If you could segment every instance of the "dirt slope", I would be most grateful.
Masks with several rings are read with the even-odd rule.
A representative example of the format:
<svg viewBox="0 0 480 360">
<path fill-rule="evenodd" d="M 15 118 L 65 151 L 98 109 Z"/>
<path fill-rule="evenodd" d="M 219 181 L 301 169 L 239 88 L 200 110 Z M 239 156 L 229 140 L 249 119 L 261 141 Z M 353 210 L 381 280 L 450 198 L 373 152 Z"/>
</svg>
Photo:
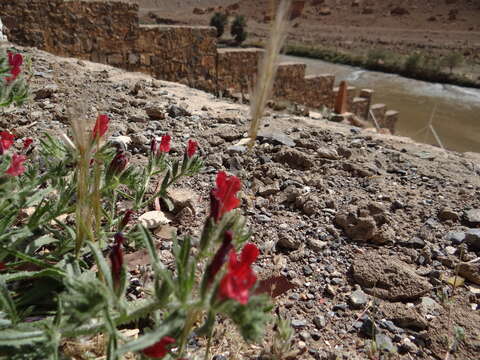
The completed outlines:
<svg viewBox="0 0 480 360">
<path fill-rule="evenodd" d="M 200 175 L 181 184 L 199 198 L 194 211 L 187 208 L 178 213 L 171 224 L 181 236 L 191 234 L 196 238 L 209 211 L 208 196 L 216 172 L 225 170 L 238 176 L 243 184 L 241 210 L 248 218 L 254 241 L 261 249 L 261 255 L 254 267 L 262 280 L 279 275 L 294 288 L 280 293 L 274 301 L 279 313 L 292 321 L 295 332 L 293 349 L 298 352 L 294 359 L 380 359 L 379 353 L 370 354 L 369 340 L 375 339 L 378 347 L 396 352 L 395 359 L 444 359 L 454 339 L 453 330 L 459 326 L 465 331 L 465 338 L 449 358 L 453 360 L 478 360 L 480 331 L 480 277 L 480 233 L 480 158 L 478 154 L 460 154 L 414 143 L 408 139 L 385 136 L 311 117 L 294 117 L 287 114 L 269 114 L 264 121 L 260 140 L 252 154 L 236 145 L 248 128 L 248 108 L 181 85 L 155 80 L 144 74 L 130 73 L 104 65 L 58 57 L 33 49 L 20 49 L 30 54 L 33 60 L 32 92 L 41 94 L 24 107 L 9 110 L 0 118 L 0 130 L 11 130 L 20 137 L 30 136 L 37 141 L 41 133 L 56 134 L 67 131 L 69 107 L 79 101 L 92 119 L 99 112 L 107 112 L 112 119 L 109 136 L 130 136 L 129 152 L 134 162 L 146 162 L 150 138 L 168 133 L 173 137 L 172 156 L 181 156 L 186 137 L 199 140 L 201 156 L 205 159 L 205 169 Z M 224 323 L 213 343 L 213 355 L 222 355 L 229 360 L 258 359 L 262 347 L 249 346 L 240 341 L 230 325 Z M 155 231 L 155 239 L 160 248 L 159 256 L 167 264 L 172 261 L 170 240 L 161 237 L 161 231 Z M 468 281 L 454 291 L 445 281 L 455 273 L 457 268 Z M 192 338 L 188 359 L 203 353 L 205 338 Z M 150 119 L 144 110 L 153 105 L 166 114 L 162 121 Z M 188 111 L 168 112 L 174 106 Z M 141 298 L 143 290 L 130 295 Z M 267 346 L 273 334 L 269 333 L 265 341 Z M 463 260 L 471 263 L 457 267 Z M 152 283 L 141 283 L 148 288 Z"/>
</svg>

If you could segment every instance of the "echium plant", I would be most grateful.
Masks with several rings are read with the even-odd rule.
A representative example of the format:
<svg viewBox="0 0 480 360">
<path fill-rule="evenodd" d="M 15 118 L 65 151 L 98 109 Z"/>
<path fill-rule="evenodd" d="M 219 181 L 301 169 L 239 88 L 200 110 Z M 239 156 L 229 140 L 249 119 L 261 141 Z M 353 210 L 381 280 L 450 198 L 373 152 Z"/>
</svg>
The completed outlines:
<svg viewBox="0 0 480 360">
<path fill-rule="evenodd" d="M 1 84 L 0 89 L 0 107 L 10 106 L 13 103 L 20 105 L 27 99 L 28 89 L 22 70 L 22 66 L 24 62 L 23 56 L 20 54 L 16 54 L 9 51 L 6 56 L 0 56 L 0 80 Z"/>
<path fill-rule="evenodd" d="M 175 267 L 168 269 L 160 258 L 149 230 L 133 221 L 135 215 L 144 212 L 158 199 L 169 210 L 168 188 L 184 176 L 193 176 L 201 170 L 202 162 L 197 153 L 198 144 L 190 139 L 182 158 L 176 159 L 169 156 L 171 137 L 165 134 L 159 141 L 153 138 L 147 164 L 141 167 L 130 164 L 127 149 L 120 144 L 111 144 L 106 139 L 110 120 L 107 115 L 99 115 L 94 125 L 82 119 L 72 119 L 72 133 L 59 140 L 47 135 L 40 139 L 25 139 L 20 144 L 9 131 L 0 131 L 0 359 L 63 359 L 62 346 L 67 340 L 88 339 L 103 334 L 107 359 L 120 359 L 126 353 L 135 353 L 142 358 L 186 359 L 188 355 L 187 343 L 192 336 L 206 336 L 209 340 L 204 358 L 208 358 L 210 342 L 218 316 L 230 318 L 247 341 L 255 341 L 261 337 L 271 306 L 267 295 L 255 295 L 256 276 L 251 266 L 260 254 L 258 248 L 249 242 L 244 219 L 236 208 L 241 204 L 237 194 L 241 187 L 240 179 L 222 172 L 217 174 L 215 187 L 210 194 L 211 209 L 199 239 L 195 241 L 189 237 L 174 240 Z M 153 280 L 145 298 L 133 301 L 127 297 L 128 267 L 123 252 L 132 250 L 130 243 L 145 245 L 151 261 Z M 2 79 L 0 92 L 21 79 L 18 69 L 22 63 L 17 55 L 12 54 L 0 62 L 10 64 L 9 75 Z M 127 338 L 121 330 L 129 327 L 139 328 L 141 335 L 135 339 Z M 29 91 L 27 85 L 23 84 L 25 97 Z M 128 203 L 129 207 L 120 208 L 119 203 Z M 22 103 L 14 100 L 9 105 Z"/>
</svg>

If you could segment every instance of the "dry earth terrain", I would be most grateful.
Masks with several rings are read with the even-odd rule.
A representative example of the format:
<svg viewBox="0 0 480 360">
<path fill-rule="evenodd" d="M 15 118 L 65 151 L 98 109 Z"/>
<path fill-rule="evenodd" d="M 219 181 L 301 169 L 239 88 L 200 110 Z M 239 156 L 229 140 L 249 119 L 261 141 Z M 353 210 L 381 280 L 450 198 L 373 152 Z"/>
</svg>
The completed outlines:
<svg viewBox="0 0 480 360">
<path fill-rule="evenodd" d="M 208 210 L 208 193 L 218 170 L 225 170 L 240 177 L 243 184 L 241 209 L 248 218 L 254 241 L 262 251 L 255 268 L 262 280 L 279 276 L 283 285 L 274 291 L 276 312 L 291 320 L 295 333 L 293 349 L 299 353 L 293 359 L 381 359 L 387 351 L 396 359 L 477 359 L 480 352 L 480 156 L 472 153 L 459 154 L 415 143 L 408 139 L 375 134 L 367 130 L 327 122 L 318 115 L 301 117 L 271 112 L 265 119 L 259 141 L 251 154 L 236 143 L 244 137 L 248 126 L 248 108 L 181 85 L 155 80 L 146 75 L 127 72 L 104 65 L 58 57 L 33 49 L 21 49 L 33 57 L 32 99 L 26 106 L 9 110 L 1 117 L 0 130 L 10 130 L 20 137 L 29 136 L 37 138 L 44 132 L 58 134 L 68 130 L 69 108 L 78 102 L 92 119 L 99 112 L 107 112 L 112 118 L 111 136 L 125 142 L 134 162 L 146 162 L 151 137 L 170 133 L 175 142 L 171 154 L 180 156 L 186 139 L 193 137 L 199 141 L 206 167 L 200 175 L 180 185 L 192 202 L 172 216 L 171 226 L 180 235 L 198 235 Z M 214 339 L 215 359 L 260 359 L 261 346 L 243 344 L 226 323 Z M 148 266 L 142 254 L 134 253 L 126 257 L 132 276 L 129 297 L 142 297 L 142 288 L 151 286 L 147 278 L 138 279 L 138 266 Z M 154 230 L 160 256 L 168 267 L 172 264 L 170 228 Z M 189 349 L 191 355 L 200 354 L 205 342 L 203 338 L 192 338 Z M 449 282 L 458 271 L 462 280 L 455 289 Z M 464 338 L 453 335 L 463 331 Z M 372 350 L 372 340 L 379 350 Z"/>
</svg>

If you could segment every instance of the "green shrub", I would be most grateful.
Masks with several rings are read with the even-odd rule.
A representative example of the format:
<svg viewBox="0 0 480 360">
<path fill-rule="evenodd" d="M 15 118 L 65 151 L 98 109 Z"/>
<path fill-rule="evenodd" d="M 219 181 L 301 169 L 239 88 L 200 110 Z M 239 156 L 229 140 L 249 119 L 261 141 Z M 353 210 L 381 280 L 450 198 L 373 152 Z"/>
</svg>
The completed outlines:
<svg viewBox="0 0 480 360">
<path fill-rule="evenodd" d="M 246 40 L 247 36 L 247 33 L 245 29 L 246 27 L 246 22 L 245 17 L 241 15 L 237 15 L 231 27 L 231 34 L 235 39 L 235 40 L 238 46 L 239 45 Z"/>
<path fill-rule="evenodd" d="M 404 68 L 407 74 L 414 74 L 418 73 L 422 65 L 423 61 L 423 55 L 420 53 L 412 53 L 405 61 Z"/>
<path fill-rule="evenodd" d="M 228 18 L 226 14 L 222 13 L 216 12 L 212 17 L 210 21 L 210 26 L 212 26 L 216 28 L 217 32 L 217 38 L 219 38 L 223 35 Z"/>
<path fill-rule="evenodd" d="M 376 48 L 371 50 L 367 53 L 367 58 L 366 62 L 368 66 L 370 66 L 374 67 L 379 65 L 383 65 L 387 61 L 388 55 L 388 54 L 385 50 Z"/>
<path fill-rule="evenodd" d="M 441 59 L 440 63 L 441 67 L 448 67 L 451 74 L 453 71 L 453 69 L 463 64 L 464 60 L 464 59 L 463 55 L 457 52 L 452 52 L 446 56 Z"/>
</svg>

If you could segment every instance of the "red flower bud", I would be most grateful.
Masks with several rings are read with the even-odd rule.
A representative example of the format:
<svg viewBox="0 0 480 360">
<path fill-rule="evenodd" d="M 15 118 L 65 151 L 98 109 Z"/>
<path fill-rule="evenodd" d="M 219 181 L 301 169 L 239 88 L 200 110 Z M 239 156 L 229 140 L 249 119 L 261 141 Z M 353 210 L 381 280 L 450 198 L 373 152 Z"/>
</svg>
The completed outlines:
<svg viewBox="0 0 480 360">
<path fill-rule="evenodd" d="M 154 137 L 151 142 L 150 149 L 151 153 L 154 155 L 156 155 L 157 151 L 158 143 L 155 137 Z"/>
<path fill-rule="evenodd" d="M 12 176 L 18 176 L 24 173 L 26 169 L 23 165 L 23 163 L 27 160 L 27 156 L 17 154 L 13 154 L 13 155 L 10 166 L 5 173 Z"/>
<path fill-rule="evenodd" d="M 188 158 L 192 158 L 195 154 L 197 150 L 198 144 L 196 141 L 190 140 L 188 141 L 187 150 L 187 156 Z"/>
<path fill-rule="evenodd" d="M 23 149 L 26 150 L 28 149 L 33 142 L 33 139 L 29 138 L 25 138 L 27 139 L 24 139 L 23 144 Z"/>
<path fill-rule="evenodd" d="M 114 235 L 114 239 L 115 241 L 110 254 L 111 265 L 112 277 L 115 289 L 120 286 L 120 281 L 121 273 L 123 266 L 123 249 L 122 247 L 125 240 L 123 234 L 119 232 Z"/>
<path fill-rule="evenodd" d="M 225 262 L 228 254 L 233 248 L 232 242 L 233 240 L 233 231 L 226 231 L 224 235 L 224 239 L 221 246 L 216 253 L 207 269 L 208 277 L 207 283 L 210 284 L 213 282 L 215 277 Z"/>
<path fill-rule="evenodd" d="M 92 135 L 93 139 L 102 138 L 105 134 L 107 132 L 110 120 L 108 116 L 108 115 L 103 114 L 98 116 L 93 130 Z"/>
<path fill-rule="evenodd" d="M 108 168 L 106 173 L 107 179 L 111 179 L 113 176 L 117 176 L 121 174 L 125 169 L 127 166 L 129 162 L 129 160 L 126 154 L 122 151 L 119 151 L 112 160 Z"/>
<path fill-rule="evenodd" d="M 120 223 L 119 227 L 119 231 L 122 231 L 128 224 L 131 220 L 132 217 L 134 213 L 134 211 L 130 209 L 124 213 L 124 216 Z"/>
<path fill-rule="evenodd" d="M 173 338 L 168 336 L 165 336 L 159 341 L 153 345 L 142 350 L 142 353 L 148 357 L 160 359 L 167 355 L 168 351 L 170 351 L 166 348 L 177 341 Z"/>
</svg>

